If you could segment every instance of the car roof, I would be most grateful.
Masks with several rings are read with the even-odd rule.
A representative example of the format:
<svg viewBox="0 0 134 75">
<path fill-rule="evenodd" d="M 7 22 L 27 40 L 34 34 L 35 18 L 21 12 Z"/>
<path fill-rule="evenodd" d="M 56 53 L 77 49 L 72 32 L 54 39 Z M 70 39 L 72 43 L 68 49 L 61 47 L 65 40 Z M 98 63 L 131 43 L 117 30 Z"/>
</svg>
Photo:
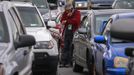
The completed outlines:
<svg viewBox="0 0 134 75">
<path fill-rule="evenodd" d="M 134 12 L 134 10 L 130 9 L 107 9 L 103 10 L 91 10 L 89 13 L 96 15 L 109 14 L 114 14 L 123 13 Z"/>
<path fill-rule="evenodd" d="M 12 8 L 10 7 L 18 6 L 31 7 L 35 7 L 31 4 L 33 3 L 27 2 L 23 2 L 11 1 L 1 1 L 0 4 L 0 11 L 2 11 Z"/>
<path fill-rule="evenodd" d="M 134 18 L 125 18 L 123 19 L 119 19 L 112 23 L 110 27 L 111 36 L 117 38 L 119 38 L 127 40 L 133 40 L 134 41 L 133 37 L 134 39 L 134 34 L 133 36 L 134 32 Z M 134 14 L 133 15 L 134 17 Z"/>
<path fill-rule="evenodd" d="M 3 11 L 8 9 L 14 6 L 13 4 L 8 1 L 4 1 L 0 2 L 0 11 Z"/>
<path fill-rule="evenodd" d="M 15 6 L 26 7 L 34 7 L 34 5 L 30 2 L 23 2 L 15 1 L 11 1 L 11 4 L 12 2 Z"/>
<path fill-rule="evenodd" d="M 128 12 L 130 13 L 121 13 L 112 15 L 111 18 L 114 20 L 127 18 L 134 18 L 134 13 L 132 12 Z"/>
</svg>

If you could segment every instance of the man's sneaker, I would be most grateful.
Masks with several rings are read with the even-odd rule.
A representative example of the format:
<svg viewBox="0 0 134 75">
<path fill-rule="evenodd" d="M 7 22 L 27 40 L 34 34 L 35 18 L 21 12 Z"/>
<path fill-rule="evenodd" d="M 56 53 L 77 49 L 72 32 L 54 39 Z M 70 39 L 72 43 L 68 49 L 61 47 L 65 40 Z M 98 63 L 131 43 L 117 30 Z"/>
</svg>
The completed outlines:
<svg viewBox="0 0 134 75">
<path fill-rule="evenodd" d="M 66 64 L 65 67 L 67 68 L 72 66 L 70 64 Z"/>
<path fill-rule="evenodd" d="M 60 68 L 65 67 L 65 64 L 60 64 L 59 66 Z"/>
</svg>

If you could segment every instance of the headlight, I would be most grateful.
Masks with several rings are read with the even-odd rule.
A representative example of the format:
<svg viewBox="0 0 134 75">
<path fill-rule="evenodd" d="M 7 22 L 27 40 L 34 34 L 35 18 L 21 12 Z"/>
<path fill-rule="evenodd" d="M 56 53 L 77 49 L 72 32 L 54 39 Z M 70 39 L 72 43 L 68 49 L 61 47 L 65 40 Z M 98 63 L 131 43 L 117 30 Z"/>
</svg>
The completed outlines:
<svg viewBox="0 0 134 75">
<path fill-rule="evenodd" d="M 51 49 L 55 46 L 54 45 L 53 41 L 40 41 L 39 43 L 38 41 L 34 47 L 34 49 Z"/>
<path fill-rule="evenodd" d="M 76 7 L 87 7 L 87 3 L 76 3 Z"/>
<path fill-rule="evenodd" d="M 114 67 L 119 68 L 126 68 L 128 63 L 128 58 L 120 57 L 115 57 L 114 62 Z"/>
<path fill-rule="evenodd" d="M 82 4 L 80 3 L 77 4 L 78 7 L 82 7 Z"/>
<path fill-rule="evenodd" d="M 4 69 L 3 64 L 0 64 L 0 75 L 5 75 L 5 73 Z"/>
</svg>

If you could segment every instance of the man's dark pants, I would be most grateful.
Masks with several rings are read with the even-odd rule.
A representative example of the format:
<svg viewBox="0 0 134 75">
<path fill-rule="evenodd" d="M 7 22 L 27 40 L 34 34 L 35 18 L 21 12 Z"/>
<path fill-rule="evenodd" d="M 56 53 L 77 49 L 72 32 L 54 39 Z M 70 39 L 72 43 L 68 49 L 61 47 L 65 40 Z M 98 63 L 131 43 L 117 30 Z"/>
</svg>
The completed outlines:
<svg viewBox="0 0 134 75">
<path fill-rule="evenodd" d="M 71 48 L 72 44 L 73 36 L 73 32 L 71 31 L 65 31 L 64 42 L 64 47 L 62 51 L 61 63 L 65 65 L 67 64 L 71 64 L 72 58 L 72 52 L 73 52 Z"/>
</svg>

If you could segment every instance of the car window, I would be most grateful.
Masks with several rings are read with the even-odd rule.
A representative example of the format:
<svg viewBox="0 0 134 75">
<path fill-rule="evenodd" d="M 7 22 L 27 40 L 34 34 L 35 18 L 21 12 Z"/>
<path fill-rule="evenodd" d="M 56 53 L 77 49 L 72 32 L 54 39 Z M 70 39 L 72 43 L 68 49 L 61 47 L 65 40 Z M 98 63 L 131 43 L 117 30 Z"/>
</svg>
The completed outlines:
<svg viewBox="0 0 134 75">
<path fill-rule="evenodd" d="M 109 20 L 104 28 L 102 33 L 103 35 L 107 35 L 110 30 L 110 27 L 112 23 L 112 19 L 109 19 Z"/>
<path fill-rule="evenodd" d="M 84 17 L 82 23 L 81 22 L 81 27 L 85 28 L 88 27 L 89 23 L 88 17 Z"/>
<path fill-rule="evenodd" d="M 113 8 L 120 9 L 133 9 L 134 7 L 134 0 L 117 0 L 114 6 L 113 7 Z"/>
<path fill-rule="evenodd" d="M 9 42 L 9 36 L 7 24 L 5 18 L 4 14 L 1 12 L 0 13 L 0 42 Z"/>
<path fill-rule="evenodd" d="M 13 14 L 12 16 L 10 11 L 8 12 L 9 14 L 8 19 L 9 17 L 9 23 L 13 26 L 11 26 L 13 38 L 15 40 L 16 40 L 20 37 L 18 36 L 19 34 L 19 30 L 16 25 L 15 20 L 14 18 L 13 20 Z"/>
<path fill-rule="evenodd" d="M 39 15 L 35 7 L 17 7 L 18 10 L 23 23 L 24 23 L 24 26 L 27 27 L 43 27 L 44 26 L 40 16 Z"/>
<path fill-rule="evenodd" d="M 32 4 L 33 3 L 39 8 L 49 9 L 48 8 L 47 1 L 45 0 L 32 0 Z"/>
<path fill-rule="evenodd" d="M 102 25 L 103 22 L 108 20 L 111 15 L 109 14 L 110 15 L 106 14 L 108 15 L 99 15 L 95 16 L 94 24 L 94 28 L 95 32 L 94 30 L 95 34 L 100 34 L 100 29 Z"/>
<path fill-rule="evenodd" d="M 14 8 L 10 8 L 12 9 L 9 9 L 9 12 L 13 19 L 14 19 L 14 23 L 15 23 L 17 28 L 19 32 L 19 34 L 24 34 L 25 33 L 24 30 L 21 25 L 22 25 L 20 21 L 18 15 L 17 17 L 17 13 L 16 13 Z"/>
</svg>

